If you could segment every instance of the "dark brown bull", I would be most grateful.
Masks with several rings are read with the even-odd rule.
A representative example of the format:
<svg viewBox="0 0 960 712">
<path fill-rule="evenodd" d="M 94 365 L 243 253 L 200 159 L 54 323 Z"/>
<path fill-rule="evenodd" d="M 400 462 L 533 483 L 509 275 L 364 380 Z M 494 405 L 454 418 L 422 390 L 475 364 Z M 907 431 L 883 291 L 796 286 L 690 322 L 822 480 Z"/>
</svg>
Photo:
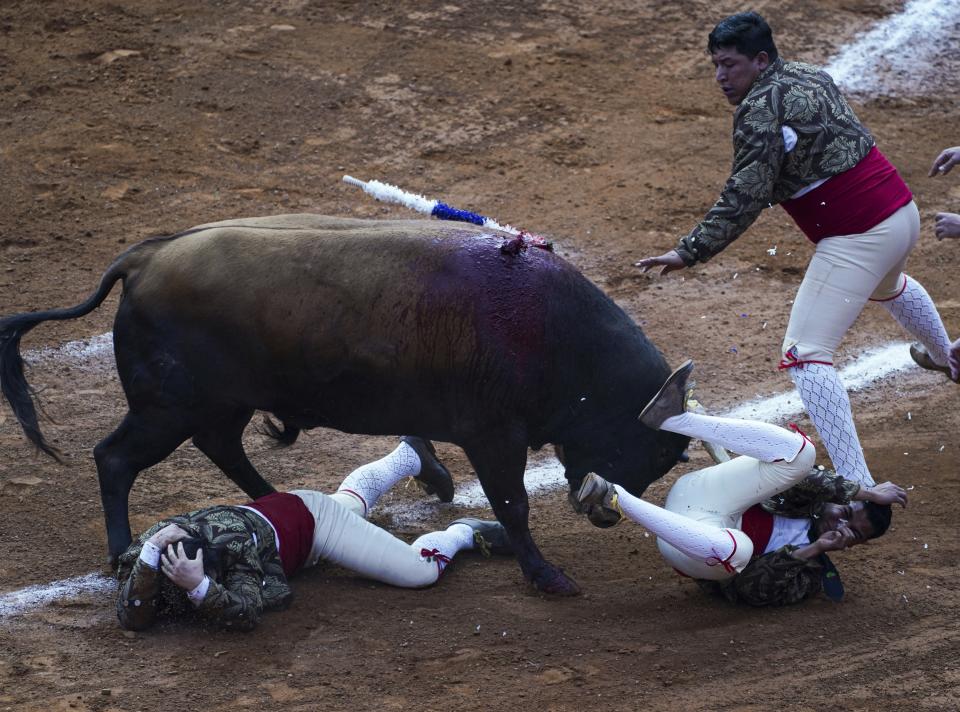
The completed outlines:
<svg viewBox="0 0 960 712">
<path fill-rule="evenodd" d="M 284 425 L 284 438 L 291 443 L 300 429 L 322 426 L 364 434 L 412 434 L 457 444 L 466 451 L 497 517 L 507 528 L 524 575 L 543 591 L 575 594 L 577 585 L 542 557 L 528 530 L 528 501 L 523 482 L 528 447 L 556 444 L 572 488 L 591 470 L 638 493 L 676 464 L 687 438 L 647 429 L 636 416 L 670 371 L 661 354 L 622 310 L 561 257 L 542 249 L 501 250 L 507 236 L 474 226 L 430 221 L 366 221 L 310 215 L 289 215 L 215 223 L 137 244 L 116 259 L 89 300 L 72 308 L 14 315 L 0 321 L 0 386 L 29 439 L 43 452 L 57 454 L 41 434 L 19 351 L 20 337 L 41 321 L 78 318 L 98 307 L 118 279 L 125 285 L 114 326 L 115 360 L 130 409 L 117 429 L 94 448 L 111 558 L 129 545 L 128 496 L 138 472 L 162 460 L 188 438 L 253 499 L 274 491 L 246 458 L 240 435 L 257 409 L 274 414 Z"/>
</svg>

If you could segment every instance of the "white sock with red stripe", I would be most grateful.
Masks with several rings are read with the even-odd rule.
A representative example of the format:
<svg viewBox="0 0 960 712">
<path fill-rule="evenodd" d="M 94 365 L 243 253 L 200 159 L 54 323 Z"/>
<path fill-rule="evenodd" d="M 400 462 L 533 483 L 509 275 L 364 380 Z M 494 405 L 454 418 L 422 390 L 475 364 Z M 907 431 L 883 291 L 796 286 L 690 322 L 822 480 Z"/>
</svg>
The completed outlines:
<svg viewBox="0 0 960 712">
<path fill-rule="evenodd" d="M 866 486 L 874 486 L 874 481 L 867 467 L 854 422 L 848 394 L 832 365 L 807 362 L 789 369 L 790 375 L 797 388 L 809 416 L 816 427 L 837 473 L 846 479 L 858 482 Z"/>
<path fill-rule="evenodd" d="M 450 561 L 459 551 L 472 549 L 474 545 L 474 530 L 466 524 L 459 523 L 452 525 L 445 530 L 430 532 L 416 539 L 410 546 L 420 555 L 421 559 L 431 559 L 438 565 L 438 576 L 442 572 Z"/>
<path fill-rule="evenodd" d="M 634 496 L 618 485 L 614 485 L 620 510 L 625 517 L 645 527 L 659 537 L 689 557 L 708 563 L 720 563 L 732 556 L 736 549 L 735 541 L 726 529 L 694 520 L 680 514 L 672 512 Z"/>
<path fill-rule="evenodd" d="M 419 475 L 421 466 L 417 452 L 405 442 L 401 442 L 397 448 L 384 458 L 364 465 L 350 473 L 339 486 L 337 492 L 351 496 L 359 500 L 363 506 L 363 516 L 366 517 L 380 497 L 405 477 Z"/>
<path fill-rule="evenodd" d="M 685 435 L 722 446 L 736 453 L 745 455 L 767 462 L 783 460 L 791 463 L 804 446 L 805 438 L 798 433 L 764 422 L 718 417 L 687 412 L 670 417 L 661 424 L 660 429 Z"/>
<path fill-rule="evenodd" d="M 906 276 L 906 285 L 902 293 L 895 298 L 880 302 L 899 323 L 904 328 L 923 345 L 934 362 L 940 365 L 947 365 L 951 343 L 941 318 L 934 303 L 922 285 L 909 276 Z"/>
</svg>

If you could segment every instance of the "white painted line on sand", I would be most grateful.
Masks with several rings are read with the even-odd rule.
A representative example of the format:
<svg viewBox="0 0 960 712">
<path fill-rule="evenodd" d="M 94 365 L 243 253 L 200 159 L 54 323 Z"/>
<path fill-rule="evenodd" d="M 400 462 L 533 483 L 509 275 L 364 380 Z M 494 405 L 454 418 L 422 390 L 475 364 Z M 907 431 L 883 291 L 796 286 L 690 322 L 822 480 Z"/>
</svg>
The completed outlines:
<svg viewBox="0 0 960 712">
<path fill-rule="evenodd" d="M 951 80 L 960 68 L 960 3 L 955 0 L 909 0 L 901 12 L 884 18 L 839 51 L 824 67 L 841 88 L 849 92 L 871 96 L 886 95 L 919 95 L 950 89 L 941 85 Z"/>
<path fill-rule="evenodd" d="M 117 580 L 96 572 L 81 576 L 57 581 L 44 585 L 35 585 L 4 594 L 0 594 L 0 619 L 12 617 L 40 607 L 57 600 L 95 593 L 99 594 L 116 592 Z"/>
<path fill-rule="evenodd" d="M 895 372 L 916 367 L 909 354 L 909 342 L 895 342 L 863 352 L 851 363 L 837 372 L 849 392 L 854 392 L 870 384 Z M 726 417 L 757 420 L 775 423 L 782 423 L 803 412 L 804 408 L 796 389 L 778 395 L 760 398 L 750 401 L 722 414 Z"/>
<path fill-rule="evenodd" d="M 113 336 L 111 331 L 90 338 L 68 342 L 57 347 L 47 347 L 39 349 L 25 351 L 23 357 L 26 362 L 32 365 L 53 362 L 58 362 L 80 367 L 84 367 L 97 371 L 113 368 L 115 364 L 113 349 Z"/>
</svg>

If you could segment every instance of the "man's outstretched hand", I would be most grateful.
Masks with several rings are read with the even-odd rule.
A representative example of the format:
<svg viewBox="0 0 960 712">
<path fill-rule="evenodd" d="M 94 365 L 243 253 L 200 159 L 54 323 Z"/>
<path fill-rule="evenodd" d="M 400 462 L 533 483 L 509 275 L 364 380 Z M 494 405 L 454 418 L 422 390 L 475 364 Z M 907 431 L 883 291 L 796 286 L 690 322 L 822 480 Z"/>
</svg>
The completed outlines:
<svg viewBox="0 0 960 712">
<path fill-rule="evenodd" d="M 658 274 L 663 275 L 667 273 L 685 268 L 686 264 L 676 250 L 672 250 L 659 256 L 646 258 L 635 263 L 635 266 L 640 268 L 641 272 L 645 273 L 654 268 L 660 266 Z"/>
</svg>

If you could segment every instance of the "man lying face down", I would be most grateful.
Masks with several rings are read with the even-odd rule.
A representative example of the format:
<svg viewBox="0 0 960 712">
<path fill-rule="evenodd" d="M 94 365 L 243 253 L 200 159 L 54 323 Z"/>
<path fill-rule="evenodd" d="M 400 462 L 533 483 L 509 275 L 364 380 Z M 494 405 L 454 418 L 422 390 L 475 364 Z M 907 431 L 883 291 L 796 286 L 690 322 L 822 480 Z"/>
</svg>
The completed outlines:
<svg viewBox="0 0 960 712">
<path fill-rule="evenodd" d="M 448 471 L 437 459 L 431 442 L 407 436 L 392 453 L 351 473 L 332 496 L 309 490 L 274 493 L 242 505 L 218 505 L 163 520 L 144 532 L 120 558 L 118 576 L 120 584 L 117 607 L 122 627 L 141 631 L 160 619 L 197 618 L 244 631 L 255 628 L 263 611 L 285 607 L 292 597 L 288 576 L 323 559 L 340 564 L 372 579 L 400 587 L 418 588 L 433 585 L 454 555 L 461 550 L 481 549 L 484 553 L 513 553 L 502 525 L 468 518 L 454 521 L 444 530 L 425 534 L 409 545 L 365 519 L 379 498 L 402 478 L 412 476 L 428 492 L 449 503 L 453 497 L 453 483 Z"/>
</svg>

